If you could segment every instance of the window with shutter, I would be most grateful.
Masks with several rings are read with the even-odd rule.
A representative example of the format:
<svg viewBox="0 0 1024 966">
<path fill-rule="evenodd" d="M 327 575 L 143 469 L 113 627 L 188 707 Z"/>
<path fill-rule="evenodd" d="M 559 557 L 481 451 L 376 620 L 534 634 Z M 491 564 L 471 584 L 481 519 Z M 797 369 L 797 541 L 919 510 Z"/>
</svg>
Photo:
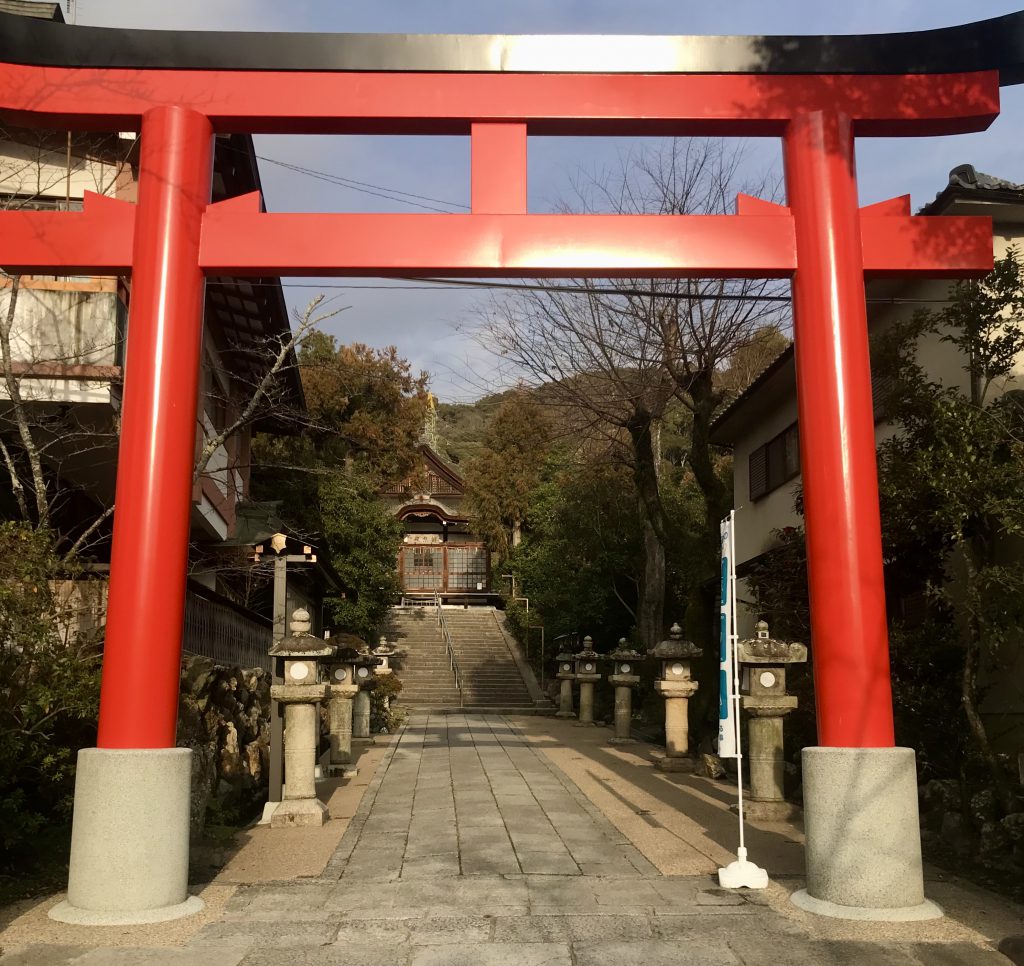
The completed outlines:
<svg viewBox="0 0 1024 966">
<path fill-rule="evenodd" d="M 878 374 L 872 373 L 872 379 L 871 383 L 874 419 L 876 423 L 886 418 L 888 406 L 895 387 L 895 378 L 889 374 Z"/>
<path fill-rule="evenodd" d="M 751 500 L 755 500 L 768 493 L 767 482 L 767 446 L 761 446 L 754 450 L 749 456 L 749 496 Z"/>
<path fill-rule="evenodd" d="M 798 476 L 800 472 L 800 454 L 798 424 L 794 423 L 768 442 L 752 452 L 749 458 L 749 494 L 752 501 L 763 497 Z"/>
</svg>

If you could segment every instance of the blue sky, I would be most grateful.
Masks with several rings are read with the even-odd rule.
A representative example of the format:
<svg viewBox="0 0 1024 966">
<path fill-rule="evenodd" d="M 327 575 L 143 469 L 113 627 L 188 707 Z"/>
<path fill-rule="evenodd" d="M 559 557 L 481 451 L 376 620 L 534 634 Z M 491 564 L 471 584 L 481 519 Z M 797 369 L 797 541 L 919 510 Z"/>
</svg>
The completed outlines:
<svg viewBox="0 0 1024 966">
<path fill-rule="evenodd" d="M 689 0 L 327 0 L 136 0 L 78 0 L 79 23 L 168 29 L 277 30 L 340 32 L 493 33 L 779 34 L 864 33 L 924 29 L 997 16 L 1019 9 L 1020 1 L 957 3 L 946 0 L 865 0 L 853 5 L 815 0 L 733 1 L 710 5 Z M 323 284 L 362 286 L 326 291 L 348 309 L 324 326 L 343 340 L 382 346 L 393 344 L 417 367 L 432 372 L 435 391 L 446 400 L 471 398 L 493 382 L 493 363 L 465 333 L 483 298 L 478 294 L 447 289 L 402 291 L 385 282 L 331 279 Z M 862 204 L 909 192 L 917 208 L 945 185 L 949 168 L 963 162 L 1012 181 L 1024 182 L 1024 87 L 1003 89 L 1002 114 L 988 131 L 976 135 L 921 139 L 859 139 L 858 168 Z M 468 138 L 259 137 L 256 150 L 265 157 L 372 184 L 462 204 L 468 203 Z M 570 195 L 571 178 L 581 169 L 614 168 L 628 146 L 620 139 L 530 139 L 530 208 L 544 211 Z M 412 211 L 417 209 L 328 183 L 264 160 L 260 165 L 269 209 L 301 211 Z M 755 164 L 777 164 L 780 152 L 774 140 L 751 144 Z M 321 288 L 287 287 L 289 302 L 300 305 Z"/>
</svg>

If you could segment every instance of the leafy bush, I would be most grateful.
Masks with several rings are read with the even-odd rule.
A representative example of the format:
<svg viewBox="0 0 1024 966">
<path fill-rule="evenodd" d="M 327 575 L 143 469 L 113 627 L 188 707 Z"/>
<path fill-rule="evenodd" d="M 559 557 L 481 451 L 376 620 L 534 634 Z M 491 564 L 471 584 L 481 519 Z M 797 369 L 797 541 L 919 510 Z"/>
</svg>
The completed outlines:
<svg viewBox="0 0 1024 966">
<path fill-rule="evenodd" d="M 395 706 L 394 701 L 403 689 L 402 682 L 393 674 L 380 676 L 377 681 L 377 686 L 370 691 L 371 703 L 371 733 L 393 733 L 403 724 L 407 716 L 405 711 Z"/>
<path fill-rule="evenodd" d="M 17 523 L 0 521 L 0 540 L 6 552 L 0 558 L 0 842 L 3 866 L 12 865 L 40 830 L 70 821 L 73 797 L 75 759 L 78 748 L 94 744 L 98 708 L 100 656 L 97 633 L 80 632 L 74 596 L 61 592 L 75 575 L 54 551 L 51 534 Z"/>
</svg>

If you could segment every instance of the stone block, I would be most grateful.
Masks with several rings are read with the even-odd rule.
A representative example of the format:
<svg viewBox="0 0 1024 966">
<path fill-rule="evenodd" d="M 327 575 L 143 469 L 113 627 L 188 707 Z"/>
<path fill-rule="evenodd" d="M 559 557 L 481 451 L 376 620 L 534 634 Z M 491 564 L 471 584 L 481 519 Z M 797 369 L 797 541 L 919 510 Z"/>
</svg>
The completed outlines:
<svg viewBox="0 0 1024 966">
<path fill-rule="evenodd" d="M 278 805 L 271 818 L 271 828 L 308 827 L 322 827 L 330 818 L 327 806 L 317 799 L 287 799 Z"/>
</svg>

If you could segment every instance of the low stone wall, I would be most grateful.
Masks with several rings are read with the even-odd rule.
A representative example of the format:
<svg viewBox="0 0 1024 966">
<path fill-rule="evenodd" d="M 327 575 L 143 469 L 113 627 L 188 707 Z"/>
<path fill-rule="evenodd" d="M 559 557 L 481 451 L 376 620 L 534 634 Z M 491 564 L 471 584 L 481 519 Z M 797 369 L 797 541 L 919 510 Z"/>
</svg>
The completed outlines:
<svg viewBox="0 0 1024 966">
<path fill-rule="evenodd" d="M 235 666 L 220 665 L 205 657 L 187 656 L 183 659 L 179 705 L 178 746 L 193 749 L 191 824 L 193 838 L 201 833 L 207 820 L 219 824 L 240 824 L 251 818 L 267 798 L 269 753 L 270 674 L 262 668 L 245 669 Z"/>
</svg>

